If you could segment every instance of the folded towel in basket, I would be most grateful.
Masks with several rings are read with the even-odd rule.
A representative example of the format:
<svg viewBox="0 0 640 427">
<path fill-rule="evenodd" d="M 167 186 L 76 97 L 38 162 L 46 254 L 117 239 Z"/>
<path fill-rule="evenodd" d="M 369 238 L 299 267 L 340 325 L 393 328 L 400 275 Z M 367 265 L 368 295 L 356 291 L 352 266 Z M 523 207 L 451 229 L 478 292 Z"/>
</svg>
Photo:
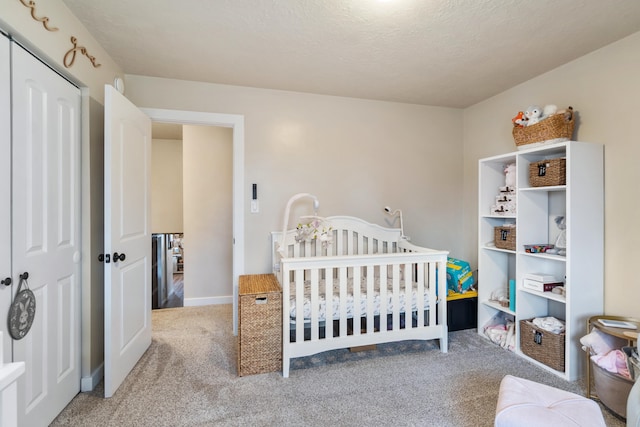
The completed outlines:
<svg viewBox="0 0 640 427">
<path fill-rule="evenodd" d="M 562 334 L 565 330 L 565 326 L 564 322 L 560 320 L 550 316 L 551 317 L 535 318 L 532 321 L 532 323 L 539 328 L 556 334 Z"/>
</svg>

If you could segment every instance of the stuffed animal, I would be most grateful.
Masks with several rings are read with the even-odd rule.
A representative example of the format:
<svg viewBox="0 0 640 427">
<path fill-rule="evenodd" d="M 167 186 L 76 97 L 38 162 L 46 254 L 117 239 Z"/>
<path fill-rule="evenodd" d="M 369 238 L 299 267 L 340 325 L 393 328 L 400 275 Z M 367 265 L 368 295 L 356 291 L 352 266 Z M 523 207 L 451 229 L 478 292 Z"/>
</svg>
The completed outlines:
<svg viewBox="0 0 640 427">
<path fill-rule="evenodd" d="M 555 114 L 558 112 L 558 109 L 556 105 L 550 104 L 548 105 L 547 105 L 543 108 L 543 112 L 542 116 L 545 118 Z"/>
<path fill-rule="evenodd" d="M 565 120 L 567 121 L 571 120 L 573 113 L 573 109 L 570 105 L 567 109 L 563 109 L 557 110 L 556 114 L 561 114 L 563 115 Z"/>
<path fill-rule="evenodd" d="M 523 127 L 526 126 L 527 119 L 525 116 L 523 111 L 519 111 L 517 115 L 512 119 L 512 122 L 516 125 Z"/>
<path fill-rule="evenodd" d="M 525 112 L 525 116 L 527 119 L 527 126 L 530 126 L 536 124 L 543 119 L 543 112 L 541 108 L 537 106 L 529 106 Z"/>
<path fill-rule="evenodd" d="M 566 255 L 567 244 L 566 237 L 566 223 L 565 216 L 557 216 L 553 219 L 560 231 L 555 243 L 555 247 L 558 251 L 558 255 Z"/>
<path fill-rule="evenodd" d="M 505 184 L 506 186 L 511 188 L 511 189 L 515 188 L 516 184 L 516 167 L 515 163 L 507 164 L 504 170 L 505 176 Z"/>
</svg>

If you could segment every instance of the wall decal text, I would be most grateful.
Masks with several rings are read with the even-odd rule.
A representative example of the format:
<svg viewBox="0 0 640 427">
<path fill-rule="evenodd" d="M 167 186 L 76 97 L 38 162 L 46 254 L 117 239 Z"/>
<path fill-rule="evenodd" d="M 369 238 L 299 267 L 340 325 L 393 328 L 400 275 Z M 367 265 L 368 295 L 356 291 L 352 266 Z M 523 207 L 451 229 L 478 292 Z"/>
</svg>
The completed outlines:
<svg viewBox="0 0 640 427">
<path fill-rule="evenodd" d="M 97 68 L 101 66 L 97 61 L 95 57 L 89 54 L 86 47 L 82 46 L 78 46 L 78 42 L 76 37 L 72 36 L 70 39 L 72 46 L 65 54 L 63 58 L 63 64 L 66 68 L 70 68 L 74 64 L 78 51 L 83 56 L 89 59 L 94 68 Z M 32 0 L 19 0 L 24 6 L 30 9 L 31 17 L 35 20 L 42 23 L 45 29 L 52 32 L 60 29 L 49 25 L 50 18 L 45 16 L 39 18 L 36 14 L 36 2 Z"/>
<path fill-rule="evenodd" d="M 42 23 L 45 29 L 52 32 L 60 29 L 56 27 L 50 27 L 49 22 L 50 18 L 45 16 L 46 17 L 36 17 L 36 5 L 35 1 L 29 0 L 31 1 L 19 0 L 23 5 L 31 10 L 31 15 L 33 19 L 37 21 Z"/>
<path fill-rule="evenodd" d="M 64 56 L 63 63 L 66 68 L 70 68 L 74 64 L 77 52 L 80 52 L 82 55 L 87 57 L 95 69 L 96 68 L 102 66 L 96 62 L 96 58 L 88 53 L 86 47 L 77 45 L 77 37 L 72 36 L 70 40 L 73 46 L 72 48 L 68 50 Z"/>
</svg>

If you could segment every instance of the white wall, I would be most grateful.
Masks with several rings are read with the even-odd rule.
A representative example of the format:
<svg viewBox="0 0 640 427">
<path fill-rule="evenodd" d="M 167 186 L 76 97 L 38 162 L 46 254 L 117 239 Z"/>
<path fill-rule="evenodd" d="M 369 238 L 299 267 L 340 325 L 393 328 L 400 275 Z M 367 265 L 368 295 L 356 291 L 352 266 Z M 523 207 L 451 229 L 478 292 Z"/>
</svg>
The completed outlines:
<svg viewBox="0 0 640 427">
<path fill-rule="evenodd" d="M 577 129 L 574 139 L 605 144 L 605 314 L 639 317 L 640 286 L 635 283 L 636 272 L 633 265 L 640 256 L 640 227 L 637 221 L 640 204 L 638 194 L 640 147 L 635 126 L 636 103 L 640 96 L 640 32 L 587 55 L 478 104 L 466 109 L 464 113 L 464 197 L 466 201 L 464 222 L 466 253 L 477 255 L 477 160 L 484 157 L 516 150 L 511 133 L 512 128 L 511 119 L 517 112 L 532 104 L 556 104 L 560 107 L 573 106 L 578 113 Z M 477 265 L 475 256 L 472 261 Z"/>
<path fill-rule="evenodd" d="M 183 232 L 183 140 L 152 139 L 151 194 L 151 223 L 152 233 L 178 233 Z"/>
<path fill-rule="evenodd" d="M 184 193 L 184 236 L 183 240 L 184 252 L 184 302 L 185 306 L 231 302 L 233 280 L 232 271 L 232 140 L 232 129 L 228 128 L 184 125 L 183 131 Z"/>
<path fill-rule="evenodd" d="M 463 203 L 462 190 L 462 110 L 221 85 L 129 75 L 125 79 L 128 97 L 139 107 L 236 114 L 245 116 L 245 254 L 246 274 L 271 272 L 269 232 L 281 229 L 283 212 L 289 197 L 300 192 L 309 192 L 319 196 L 321 215 L 354 215 L 382 225 L 388 218 L 381 209 L 386 205 L 403 210 L 405 231 L 416 244 L 449 250 L 460 257 L 463 248 L 462 211 Z M 252 183 L 257 183 L 260 213 L 252 215 L 249 211 Z M 292 222 L 296 215 L 310 213 L 309 204 L 302 201 L 293 209 Z"/>
</svg>

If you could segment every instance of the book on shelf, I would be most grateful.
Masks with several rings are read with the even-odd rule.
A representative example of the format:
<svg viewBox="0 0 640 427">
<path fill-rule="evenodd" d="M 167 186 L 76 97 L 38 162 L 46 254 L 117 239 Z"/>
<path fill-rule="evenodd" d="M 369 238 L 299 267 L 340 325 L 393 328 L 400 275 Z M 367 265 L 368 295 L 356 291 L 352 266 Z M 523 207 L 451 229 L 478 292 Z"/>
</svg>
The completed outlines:
<svg viewBox="0 0 640 427">
<path fill-rule="evenodd" d="M 524 279 L 528 279 L 539 282 L 546 283 L 557 283 L 561 281 L 554 276 L 541 273 L 525 273 L 523 276 Z"/>
<path fill-rule="evenodd" d="M 537 281 L 525 278 L 523 281 L 523 288 L 532 290 L 540 292 L 550 292 L 556 287 L 560 286 L 564 286 L 564 282 L 553 282 L 549 283 Z"/>
<path fill-rule="evenodd" d="M 608 319 L 598 319 L 598 322 L 607 327 L 611 327 L 627 329 L 637 329 L 637 326 L 633 323 L 625 321 L 614 320 Z"/>
</svg>

